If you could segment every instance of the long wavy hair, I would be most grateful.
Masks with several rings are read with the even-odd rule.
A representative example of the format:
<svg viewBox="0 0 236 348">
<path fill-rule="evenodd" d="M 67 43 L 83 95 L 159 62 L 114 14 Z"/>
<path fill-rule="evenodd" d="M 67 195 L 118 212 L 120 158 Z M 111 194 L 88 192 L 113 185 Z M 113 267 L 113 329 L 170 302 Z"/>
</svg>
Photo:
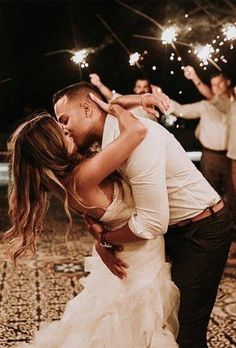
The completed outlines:
<svg viewBox="0 0 236 348">
<path fill-rule="evenodd" d="M 49 193 L 54 195 L 64 203 L 64 208 L 69 221 L 69 226 L 71 226 L 72 220 L 69 210 L 68 203 L 68 194 L 66 189 L 61 180 L 71 173 L 82 158 L 78 154 L 70 155 L 68 153 L 62 130 L 58 123 L 46 112 L 39 114 L 32 119 L 20 125 L 11 137 L 8 145 L 9 153 L 10 176 L 9 193 L 9 215 L 11 220 L 12 226 L 5 234 L 5 239 L 7 242 L 7 250 L 14 264 L 16 264 L 16 259 L 20 256 L 34 255 L 36 251 L 36 244 L 42 229 L 42 223 L 48 208 Z"/>
</svg>

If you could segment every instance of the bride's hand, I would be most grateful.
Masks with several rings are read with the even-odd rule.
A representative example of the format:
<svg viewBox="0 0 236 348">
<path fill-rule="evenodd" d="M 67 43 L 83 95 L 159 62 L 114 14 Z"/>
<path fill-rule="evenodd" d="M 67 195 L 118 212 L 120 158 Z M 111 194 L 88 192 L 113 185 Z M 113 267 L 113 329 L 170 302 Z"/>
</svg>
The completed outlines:
<svg viewBox="0 0 236 348">
<path fill-rule="evenodd" d="M 150 94 L 144 94 L 141 98 L 141 106 L 149 113 L 155 115 L 159 113 L 152 107 L 156 107 L 158 108 L 165 114 L 169 108 L 170 104 L 170 100 L 168 96 L 165 94 L 161 92 L 156 92 L 158 93 Z"/>
<path fill-rule="evenodd" d="M 103 110 L 107 113 L 114 116 L 117 116 L 117 112 L 118 113 L 122 111 L 125 110 L 124 108 L 117 104 L 110 104 L 105 102 L 96 96 L 92 93 L 89 93 L 91 99 Z"/>
</svg>

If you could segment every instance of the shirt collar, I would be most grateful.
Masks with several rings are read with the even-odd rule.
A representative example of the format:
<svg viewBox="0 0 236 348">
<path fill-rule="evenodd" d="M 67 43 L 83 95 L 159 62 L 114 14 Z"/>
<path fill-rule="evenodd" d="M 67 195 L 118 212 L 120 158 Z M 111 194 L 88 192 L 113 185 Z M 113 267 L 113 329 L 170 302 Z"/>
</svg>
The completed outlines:
<svg viewBox="0 0 236 348">
<path fill-rule="evenodd" d="M 115 136 L 115 131 L 117 128 L 117 119 L 113 116 L 109 114 L 108 114 L 105 121 L 103 133 L 102 140 L 102 149 L 104 148 L 110 143 L 114 140 Z"/>
</svg>

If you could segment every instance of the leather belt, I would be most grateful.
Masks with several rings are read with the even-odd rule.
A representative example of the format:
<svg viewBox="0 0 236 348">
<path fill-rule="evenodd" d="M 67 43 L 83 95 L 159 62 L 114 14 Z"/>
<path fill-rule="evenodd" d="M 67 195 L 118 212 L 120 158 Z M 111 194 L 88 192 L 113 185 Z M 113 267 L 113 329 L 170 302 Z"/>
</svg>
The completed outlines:
<svg viewBox="0 0 236 348">
<path fill-rule="evenodd" d="M 215 215 L 218 212 L 224 208 L 224 203 L 222 199 L 215 204 L 207 208 L 199 214 L 189 219 L 186 219 L 178 222 L 178 223 L 169 226 L 170 228 L 177 227 L 182 227 L 187 225 L 191 223 L 199 221 L 207 217 Z"/>
</svg>

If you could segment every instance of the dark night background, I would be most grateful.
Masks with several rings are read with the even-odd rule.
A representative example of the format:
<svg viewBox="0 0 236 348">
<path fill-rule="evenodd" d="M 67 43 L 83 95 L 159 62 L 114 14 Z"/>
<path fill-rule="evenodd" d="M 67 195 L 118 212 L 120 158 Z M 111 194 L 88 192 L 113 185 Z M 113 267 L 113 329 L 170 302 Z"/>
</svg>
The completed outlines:
<svg viewBox="0 0 236 348">
<path fill-rule="evenodd" d="M 71 61 L 68 52 L 45 57 L 45 53 L 61 49 L 81 49 L 91 47 L 95 48 L 104 45 L 105 47 L 87 57 L 89 67 L 82 70 L 82 79 L 89 81 L 88 74 L 94 72 L 99 74 L 103 82 L 120 93 L 127 93 L 131 91 L 135 79 L 140 76 L 148 76 L 152 83 L 160 85 L 169 96 L 183 103 L 196 101 L 201 99 L 191 82 L 184 78 L 180 65 L 193 64 L 203 81 L 208 81 L 209 75 L 217 70 L 210 65 L 206 72 L 200 68 L 196 57 L 192 54 L 187 54 L 187 48 L 177 46 L 184 62 L 173 62 L 169 59 L 172 49 L 168 46 L 164 46 L 159 42 L 135 38 L 132 34 L 151 35 L 160 34 L 160 30 L 147 20 L 130 11 L 114 1 L 91 1 L 0 1 L 0 34 L 1 42 L 0 65 L 0 81 L 11 77 L 11 81 L 0 84 L 0 115 L 2 131 L 7 131 L 27 113 L 27 109 L 51 108 L 51 97 L 54 92 L 67 85 L 78 82 L 80 78 L 79 68 Z M 184 26 L 191 24 L 193 28 L 192 34 L 184 39 L 188 41 L 206 43 L 212 40 L 220 30 L 214 23 L 214 18 L 207 17 L 205 13 L 199 12 L 188 20 L 183 15 L 196 8 L 196 1 L 174 1 L 151 0 L 147 1 L 124 1 L 129 5 L 158 20 L 162 25 L 166 25 L 168 20 Z M 98 19 L 97 14 L 101 15 L 131 52 L 137 52 L 149 51 L 142 63 L 142 72 L 136 67 L 129 66 L 127 54 Z M 223 50 L 228 61 L 227 65 L 221 62 L 221 66 L 235 83 L 236 75 L 234 66 L 235 62 L 235 49 L 230 51 L 229 46 L 224 45 Z M 213 3 L 216 7 L 229 10 L 225 1 L 207 1 Z M 224 18 L 224 14 L 217 14 L 220 19 Z M 175 74 L 170 76 L 170 70 L 174 70 Z M 157 67 L 156 71 L 151 70 L 153 65 Z M 184 92 L 179 96 L 179 90 Z"/>
</svg>

